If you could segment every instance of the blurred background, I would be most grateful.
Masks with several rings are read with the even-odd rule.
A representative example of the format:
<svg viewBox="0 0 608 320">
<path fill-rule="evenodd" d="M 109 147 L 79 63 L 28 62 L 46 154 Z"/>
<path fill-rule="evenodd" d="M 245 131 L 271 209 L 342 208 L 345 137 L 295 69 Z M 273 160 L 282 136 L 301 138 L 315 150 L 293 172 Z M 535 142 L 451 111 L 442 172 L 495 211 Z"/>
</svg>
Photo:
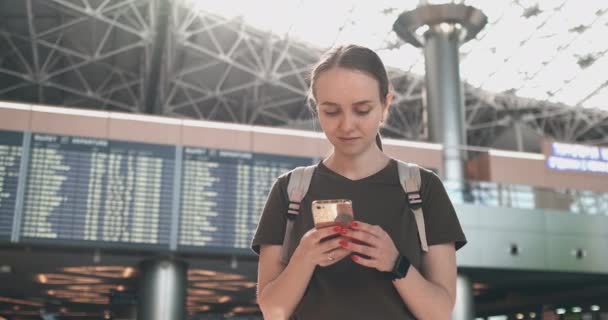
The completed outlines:
<svg viewBox="0 0 608 320">
<path fill-rule="evenodd" d="M 396 96 L 382 132 L 389 155 L 426 166 L 443 176 L 470 243 L 458 253 L 461 314 L 456 319 L 608 319 L 608 55 L 608 3 L 600 0 L 374 1 L 50 0 L 0 0 L 0 319 L 135 319 L 155 310 L 150 292 L 162 291 L 159 273 L 167 272 L 176 278 L 169 287 L 177 292 L 171 306 L 185 306 L 185 319 L 262 319 L 255 301 L 257 258 L 248 248 L 267 194 L 274 178 L 296 166 L 317 163 L 329 149 L 306 102 L 311 65 L 331 46 L 354 43 L 374 49 L 385 62 Z"/>
</svg>

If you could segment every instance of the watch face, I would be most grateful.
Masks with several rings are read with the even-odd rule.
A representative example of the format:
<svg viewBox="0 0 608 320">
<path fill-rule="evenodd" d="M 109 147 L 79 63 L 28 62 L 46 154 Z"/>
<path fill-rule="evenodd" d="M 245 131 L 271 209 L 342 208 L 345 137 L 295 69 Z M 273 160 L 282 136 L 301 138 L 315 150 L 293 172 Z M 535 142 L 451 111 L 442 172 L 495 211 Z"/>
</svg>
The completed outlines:
<svg viewBox="0 0 608 320">
<path fill-rule="evenodd" d="M 395 264 L 395 267 L 393 271 L 396 274 L 394 275 L 398 278 L 404 278 L 409 268 L 410 264 L 407 258 L 403 256 L 399 256 Z"/>
</svg>

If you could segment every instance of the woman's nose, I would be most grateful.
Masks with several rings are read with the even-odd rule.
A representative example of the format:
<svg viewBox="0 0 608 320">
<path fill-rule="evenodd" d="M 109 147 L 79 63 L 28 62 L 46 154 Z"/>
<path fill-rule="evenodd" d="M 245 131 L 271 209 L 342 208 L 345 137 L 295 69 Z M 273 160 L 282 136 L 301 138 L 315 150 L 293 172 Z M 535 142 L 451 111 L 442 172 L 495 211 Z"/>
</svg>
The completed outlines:
<svg viewBox="0 0 608 320">
<path fill-rule="evenodd" d="M 348 131 L 354 128 L 355 124 L 355 120 L 353 116 L 345 113 L 341 120 L 340 125 L 340 129 L 342 129 L 344 131 Z"/>
</svg>

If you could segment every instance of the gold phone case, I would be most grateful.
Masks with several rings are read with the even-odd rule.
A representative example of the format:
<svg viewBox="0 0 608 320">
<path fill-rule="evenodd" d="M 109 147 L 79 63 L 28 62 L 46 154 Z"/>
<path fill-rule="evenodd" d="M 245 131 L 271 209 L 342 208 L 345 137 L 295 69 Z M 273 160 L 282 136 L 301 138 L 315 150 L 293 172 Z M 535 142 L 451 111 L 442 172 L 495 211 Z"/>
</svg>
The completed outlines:
<svg viewBox="0 0 608 320">
<path fill-rule="evenodd" d="M 347 224 L 354 220 L 351 200 L 345 199 L 333 199 L 329 200 L 316 200 L 312 202 L 312 211 L 315 228 L 319 228 L 342 224 L 342 225 Z"/>
</svg>

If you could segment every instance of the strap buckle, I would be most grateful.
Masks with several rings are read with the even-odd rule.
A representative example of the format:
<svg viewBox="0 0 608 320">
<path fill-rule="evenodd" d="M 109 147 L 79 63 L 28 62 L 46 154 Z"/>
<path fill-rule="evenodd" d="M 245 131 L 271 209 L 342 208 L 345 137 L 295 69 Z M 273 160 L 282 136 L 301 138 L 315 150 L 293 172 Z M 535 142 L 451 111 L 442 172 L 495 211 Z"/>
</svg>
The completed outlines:
<svg viewBox="0 0 608 320">
<path fill-rule="evenodd" d="M 416 210 L 421 208 L 422 206 L 422 199 L 421 195 L 419 191 L 416 191 L 412 192 L 408 192 L 406 193 L 408 204 L 408 205 L 412 210 Z"/>
<path fill-rule="evenodd" d="M 300 207 L 300 202 L 294 202 L 290 201 L 289 204 L 289 206 L 287 212 L 287 218 L 290 220 L 295 220 L 297 217 L 299 213 Z"/>
</svg>

